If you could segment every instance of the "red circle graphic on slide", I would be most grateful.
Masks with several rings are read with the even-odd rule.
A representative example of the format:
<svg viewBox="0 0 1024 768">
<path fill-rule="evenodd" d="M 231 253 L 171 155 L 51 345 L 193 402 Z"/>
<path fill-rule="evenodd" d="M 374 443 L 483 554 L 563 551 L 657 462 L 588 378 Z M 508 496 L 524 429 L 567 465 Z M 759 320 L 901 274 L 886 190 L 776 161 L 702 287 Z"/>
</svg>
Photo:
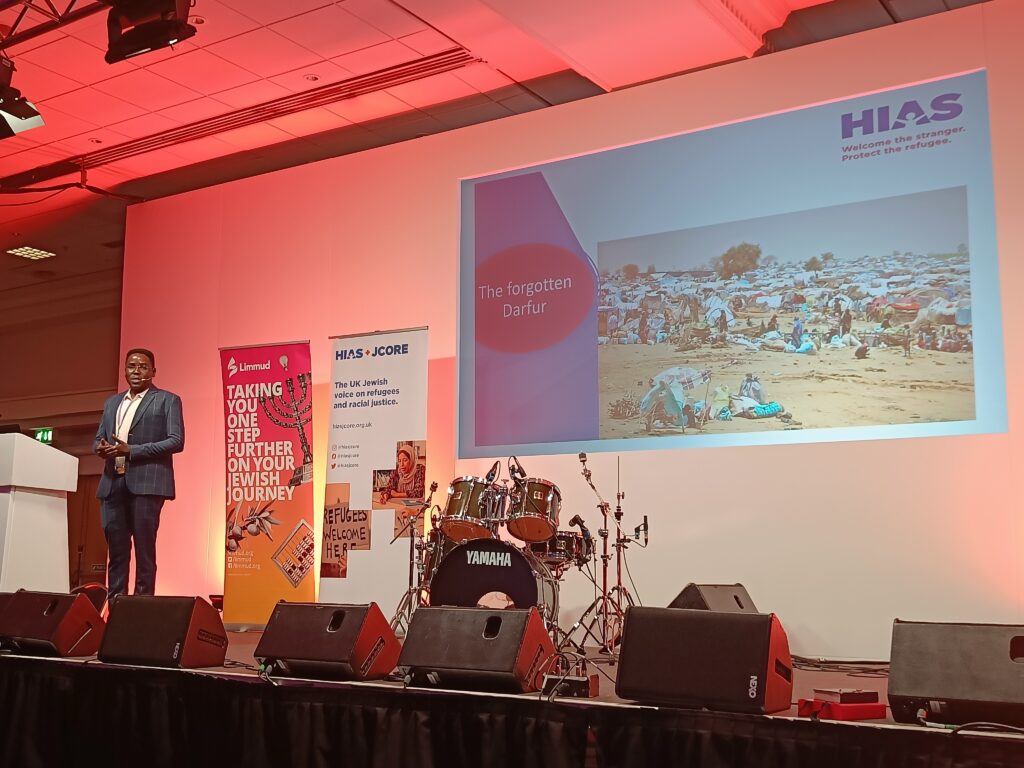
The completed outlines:
<svg viewBox="0 0 1024 768">
<path fill-rule="evenodd" d="M 476 341 L 498 351 L 522 353 L 543 349 L 567 337 L 586 317 L 594 301 L 595 291 L 594 275 L 589 263 L 577 254 L 552 244 L 538 243 L 513 246 L 495 254 L 477 267 L 475 285 L 475 311 Z"/>
</svg>

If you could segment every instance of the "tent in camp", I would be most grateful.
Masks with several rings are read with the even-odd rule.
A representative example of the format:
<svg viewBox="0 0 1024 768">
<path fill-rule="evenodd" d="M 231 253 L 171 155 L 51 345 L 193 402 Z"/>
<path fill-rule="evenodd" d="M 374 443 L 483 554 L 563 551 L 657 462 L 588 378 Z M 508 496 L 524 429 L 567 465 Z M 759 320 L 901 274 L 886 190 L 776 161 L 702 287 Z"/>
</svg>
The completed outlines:
<svg viewBox="0 0 1024 768">
<path fill-rule="evenodd" d="M 730 326 L 735 322 L 735 317 L 733 312 L 726 302 L 717 295 L 711 295 L 704 303 L 705 321 L 708 325 L 713 326 L 717 325 L 720 315 L 724 313 L 727 321 Z"/>
</svg>

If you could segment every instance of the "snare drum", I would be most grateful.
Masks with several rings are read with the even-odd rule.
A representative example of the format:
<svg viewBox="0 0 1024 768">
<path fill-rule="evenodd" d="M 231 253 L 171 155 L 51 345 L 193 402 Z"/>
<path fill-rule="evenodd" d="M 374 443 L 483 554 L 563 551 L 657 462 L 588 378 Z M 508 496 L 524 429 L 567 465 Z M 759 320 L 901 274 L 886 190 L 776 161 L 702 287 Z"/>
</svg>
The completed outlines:
<svg viewBox="0 0 1024 768">
<path fill-rule="evenodd" d="M 503 513 L 507 492 L 505 488 L 488 482 L 482 478 L 466 476 L 452 481 L 449 487 L 447 502 L 439 523 L 440 528 L 444 535 L 456 542 L 469 540 L 494 538 L 497 518 Z"/>
<path fill-rule="evenodd" d="M 549 628 L 556 623 L 558 614 L 558 585 L 546 566 L 535 558 L 528 550 L 524 551 L 505 541 L 480 539 L 458 545 L 445 555 L 430 582 L 429 601 L 430 606 L 453 606 L 476 607 L 483 597 L 496 593 L 504 597 L 518 609 L 537 607 Z"/>
<path fill-rule="evenodd" d="M 561 500 L 561 495 L 557 486 L 549 481 L 538 478 L 526 478 L 515 485 L 511 492 L 511 501 L 507 529 L 512 536 L 527 542 L 544 542 L 554 537 L 557 531 Z"/>
<path fill-rule="evenodd" d="M 582 534 L 575 531 L 558 531 L 555 536 L 545 542 L 535 543 L 530 543 L 529 548 L 536 558 L 547 565 L 552 570 L 561 570 L 576 565 L 583 565 L 590 558 L 590 552 L 587 543 Z"/>
</svg>

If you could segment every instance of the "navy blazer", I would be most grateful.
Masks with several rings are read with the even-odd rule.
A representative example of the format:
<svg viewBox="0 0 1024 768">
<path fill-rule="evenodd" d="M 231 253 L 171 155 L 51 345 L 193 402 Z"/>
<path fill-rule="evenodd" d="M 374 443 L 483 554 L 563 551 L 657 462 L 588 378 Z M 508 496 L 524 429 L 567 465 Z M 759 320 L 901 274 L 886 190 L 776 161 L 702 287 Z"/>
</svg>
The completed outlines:
<svg viewBox="0 0 1024 768">
<path fill-rule="evenodd" d="M 130 447 L 125 478 L 128 491 L 137 495 L 152 495 L 171 499 L 175 498 L 175 490 L 172 455 L 183 450 L 185 438 L 181 399 L 177 395 L 151 386 L 136 411 L 126 440 Z M 116 414 L 126 392 L 121 392 L 106 400 L 101 421 L 94 442 L 94 449 L 103 437 L 111 443 L 116 432 Z M 97 498 L 105 499 L 111 495 L 115 476 L 114 459 L 107 459 L 97 492 Z"/>
</svg>

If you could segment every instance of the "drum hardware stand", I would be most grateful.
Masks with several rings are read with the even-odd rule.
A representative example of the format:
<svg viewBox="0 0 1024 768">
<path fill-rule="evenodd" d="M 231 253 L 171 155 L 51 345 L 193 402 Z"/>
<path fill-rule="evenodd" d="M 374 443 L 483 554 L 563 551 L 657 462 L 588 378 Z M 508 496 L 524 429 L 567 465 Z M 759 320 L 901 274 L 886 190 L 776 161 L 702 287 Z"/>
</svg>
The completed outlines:
<svg viewBox="0 0 1024 768">
<path fill-rule="evenodd" d="M 390 621 L 390 625 L 397 635 L 404 636 L 407 632 L 413 614 L 422 601 L 423 586 L 422 581 L 422 558 L 416 553 L 424 547 L 416 523 L 425 512 L 431 507 L 432 497 L 438 486 L 434 481 L 430 487 L 430 493 L 424 503 L 389 543 L 393 544 L 409 530 L 409 562 L 408 587 L 401 599 L 394 615 Z"/>
<path fill-rule="evenodd" d="M 600 593 L 568 632 L 560 648 L 567 643 L 573 643 L 582 653 L 583 645 L 570 639 L 578 630 L 583 629 L 584 641 L 588 637 L 600 646 L 600 652 L 607 655 L 610 663 L 615 663 L 626 609 L 634 604 L 633 597 L 622 582 L 622 564 L 623 550 L 629 539 L 621 531 L 622 506 L 621 502 L 625 495 L 618 487 L 619 479 L 617 470 L 617 502 L 614 514 L 616 535 L 614 544 L 609 545 L 609 523 L 610 505 L 601 497 L 592 480 L 592 474 L 586 465 L 586 453 L 579 453 L 583 476 L 599 500 L 598 507 L 602 515 L 602 526 L 597 533 L 602 541 Z M 610 546 L 616 550 L 616 584 L 609 589 L 609 566 L 612 556 L 609 551 Z"/>
</svg>

